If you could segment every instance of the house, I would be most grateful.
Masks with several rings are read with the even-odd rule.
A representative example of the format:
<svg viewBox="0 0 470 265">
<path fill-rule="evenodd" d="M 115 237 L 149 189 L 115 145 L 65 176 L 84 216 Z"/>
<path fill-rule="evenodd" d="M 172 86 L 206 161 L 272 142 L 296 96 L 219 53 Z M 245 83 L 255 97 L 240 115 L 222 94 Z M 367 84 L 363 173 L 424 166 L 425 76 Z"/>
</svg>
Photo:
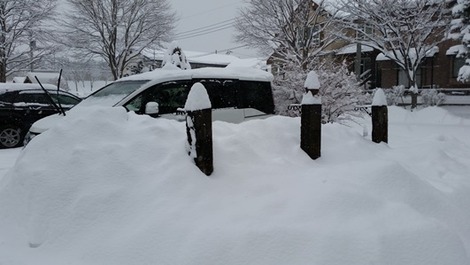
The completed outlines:
<svg viewBox="0 0 470 265">
<path fill-rule="evenodd" d="M 451 40 L 447 40 L 434 47 L 426 54 L 426 58 L 422 64 L 417 74 L 418 88 L 439 88 L 443 89 L 448 88 L 456 89 L 465 88 L 469 88 L 470 84 L 461 82 L 457 80 L 458 73 L 460 68 L 465 62 L 465 58 L 457 58 L 456 56 L 461 46 L 460 41 Z M 377 55 L 377 70 L 379 71 L 380 77 L 378 85 L 380 87 L 389 88 L 393 86 L 400 85 L 409 86 L 408 81 L 402 69 L 398 67 L 395 63 L 387 58 L 382 54 Z"/>
<path fill-rule="evenodd" d="M 405 73 L 398 65 L 383 54 L 362 41 L 363 45 L 359 45 L 353 42 L 348 42 L 343 39 L 336 39 L 327 46 L 320 55 L 329 60 L 334 60 L 338 62 L 345 61 L 349 63 L 350 69 L 360 76 L 367 88 L 373 88 L 377 87 L 388 88 L 398 85 L 403 85 L 409 87 L 408 79 Z M 419 88 L 448 88 L 453 89 L 470 88 L 470 84 L 457 81 L 457 77 L 459 69 L 464 63 L 464 59 L 455 57 L 462 46 L 460 42 L 455 40 L 445 40 L 434 47 L 429 51 L 417 74 L 417 84 Z M 282 66 L 276 58 L 280 53 L 275 51 L 268 61 L 272 66 L 274 74 L 282 74 Z M 362 40 L 361 35 L 349 29 L 346 34 L 351 39 Z M 363 32 L 371 33 L 373 29 L 369 29 L 364 24 Z M 324 31 L 333 30 L 339 30 L 334 27 L 324 28 Z M 311 8 L 318 8 L 318 5 L 313 4 Z M 319 36 L 328 34 L 327 32 L 323 32 Z M 319 41 L 320 43 L 324 40 L 320 37 Z M 442 39 L 443 36 L 436 36 Z"/>
</svg>

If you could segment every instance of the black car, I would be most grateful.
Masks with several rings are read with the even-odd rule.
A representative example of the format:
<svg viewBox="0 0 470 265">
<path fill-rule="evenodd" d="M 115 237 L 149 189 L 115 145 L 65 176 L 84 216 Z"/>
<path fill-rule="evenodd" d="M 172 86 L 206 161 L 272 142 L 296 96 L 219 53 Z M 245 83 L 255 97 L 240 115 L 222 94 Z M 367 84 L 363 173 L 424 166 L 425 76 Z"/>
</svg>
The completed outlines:
<svg viewBox="0 0 470 265">
<path fill-rule="evenodd" d="M 2 83 L 0 86 L 0 148 L 9 148 L 21 146 L 25 135 L 34 122 L 44 117 L 60 112 L 60 105 L 64 110 L 68 110 L 81 101 L 81 99 L 67 92 L 60 90 L 58 92 L 54 85 L 43 84 L 44 88 L 49 92 L 50 98 L 38 84 L 28 84 Z M 54 101 L 56 106 L 51 102 L 50 97 Z"/>
</svg>

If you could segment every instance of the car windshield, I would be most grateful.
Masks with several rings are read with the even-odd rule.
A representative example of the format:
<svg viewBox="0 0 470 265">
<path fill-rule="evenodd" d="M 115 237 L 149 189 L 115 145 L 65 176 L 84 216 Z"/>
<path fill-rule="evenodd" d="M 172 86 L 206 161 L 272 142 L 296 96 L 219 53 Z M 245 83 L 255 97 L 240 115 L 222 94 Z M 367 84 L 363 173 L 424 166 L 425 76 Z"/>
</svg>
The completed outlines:
<svg viewBox="0 0 470 265">
<path fill-rule="evenodd" d="M 92 105 L 109 106 L 113 106 L 121 100 L 138 89 L 144 84 L 150 80 L 133 80 L 131 81 L 121 81 L 115 82 L 103 88 L 92 94 L 76 106 L 88 106 Z"/>
</svg>

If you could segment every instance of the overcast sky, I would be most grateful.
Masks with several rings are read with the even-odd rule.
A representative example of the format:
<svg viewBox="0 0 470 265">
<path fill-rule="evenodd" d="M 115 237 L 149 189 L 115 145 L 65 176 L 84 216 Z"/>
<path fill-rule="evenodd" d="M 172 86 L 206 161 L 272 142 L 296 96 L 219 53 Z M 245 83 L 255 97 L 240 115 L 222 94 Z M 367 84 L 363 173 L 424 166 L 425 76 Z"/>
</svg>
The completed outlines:
<svg viewBox="0 0 470 265">
<path fill-rule="evenodd" d="M 178 14 L 180 19 L 177 25 L 176 31 L 178 35 L 176 37 L 177 41 L 184 50 L 211 52 L 219 51 L 224 53 L 228 50 L 232 51 L 234 55 L 241 57 L 256 56 L 256 52 L 246 48 L 235 48 L 243 45 L 234 41 L 233 36 L 234 31 L 233 24 L 233 19 L 236 17 L 238 9 L 242 6 L 244 1 L 240 0 L 171 0 L 170 2 Z"/>
<path fill-rule="evenodd" d="M 251 57 L 258 57 L 258 53 L 252 49 L 242 48 L 236 48 L 244 45 L 235 42 L 233 37 L 234 31 L 233 23 L 239 8 L 243 6 L 244 0 L 168 0 L 172 7 L 177 13 L 179 19 L 176 25 L 176 40 L 184 50 L 214 53 L 218 50 L 218 53 L 224 53 L 228 50 L 232 51 L 232 54 L 242 58 Z M 65 0 L 59 0 L 61 10 L 66 9 Z"/>
</svg>

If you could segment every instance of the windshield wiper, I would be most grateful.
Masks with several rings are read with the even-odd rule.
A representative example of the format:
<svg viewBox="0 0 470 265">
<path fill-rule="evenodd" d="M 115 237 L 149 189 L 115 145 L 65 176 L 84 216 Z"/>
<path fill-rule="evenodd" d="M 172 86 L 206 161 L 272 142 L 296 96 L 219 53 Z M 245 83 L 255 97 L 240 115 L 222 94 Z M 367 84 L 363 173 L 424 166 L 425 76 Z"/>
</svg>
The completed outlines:
<svg viewBox="0 0 470 265">
<path fill-rule="evenodd" d="M 57 111 L 65 116 L 65 111 L 57 106 L 49 92 L 46 90 L 40 81 L 37 77 L 36 75 L 35 77 L 36 81 L 37 81 L 41 88 L 46 94 L 51 104 Z"/>
</svg>

